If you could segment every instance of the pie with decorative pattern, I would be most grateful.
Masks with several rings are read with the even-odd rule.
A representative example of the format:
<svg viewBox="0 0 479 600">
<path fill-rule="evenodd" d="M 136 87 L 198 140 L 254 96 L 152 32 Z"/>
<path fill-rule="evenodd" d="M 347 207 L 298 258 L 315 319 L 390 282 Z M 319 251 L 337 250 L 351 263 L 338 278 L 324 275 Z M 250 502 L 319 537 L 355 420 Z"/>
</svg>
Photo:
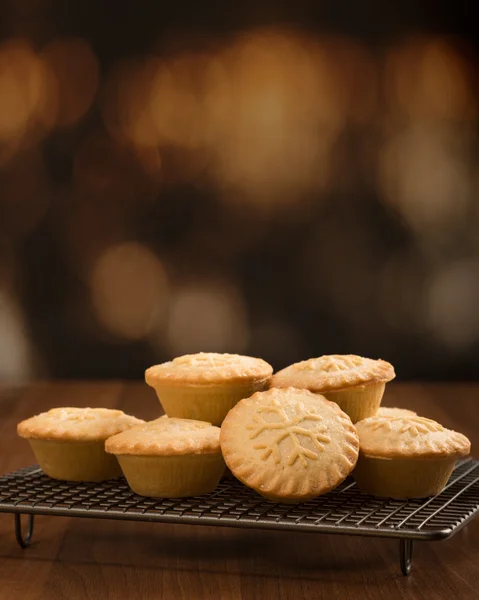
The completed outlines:
<svg viewBox="0 0 479 600">
<path fill-rule="evenodd" d="M 398 499 L 421 498 L 435 495 L 441 492 L 447 483 L 458 458 L 468 455 L 470 451 L 470 441 L 462 434 L 445 428 L 434 420 L 417 416 L 377 417 L 368 418 L 356 424 L 360 442 L 360 453 L 354 476 L 359 487 L 363 491 L 372 495 Z"/>
<path fill-rule="evenodd" d="M 416 412 L 408 409 L 392 407 L 380 407 L 377 412 L 375 416 L 380 417 L 390 417 L 411 416 L 416 416 L 417 414 Z"/>
<path fill-rule="evenodd" d="M 148 368 L 145 373 L 146 382 L 153 387 L 160 382 L 181 385 L 187 384 L 204 385 L 269 379 L 272 373 L 272 367 L 262 359 L 234 354 L 222 353 L 201 353 L 181 356 L 167 362 Z"/>
<path fill-rule="evenodd" d="M 336 404 L 306 390 L 274 388 L 264 392 L 259 392 L 237 404 L 228 414 L 222 425 L 220 440 L 225 462 L 235 477 L 270 500 L 285 502 L 302 502 L 332 490 L 346 478 L 355 466 L 358 454 L 358 437 L 350 419 Z"/>
<path fill-rule="evenodd" d="M 326 355 L 318 358 L 314 358 L 290 365 L 273 376 L 272 387 L 286 387 L 293 386 L 299 388 L 321 393 L 328 391 L 336 391 L 359 386 L 388 382 L 394 378 L 395 374 L 393 366 L 389 363 L 380 359 L 376 360 L 354 355 Z"/>
<path fill-rule="evenodd" d="M 133 416 L 127 415 L 124 411 L 104 408 L 92 408 L 62 407 L 52 409 L 23 421 L 17 425 L 17 432 L 22 438 L 64 441 L 93 441 L 104 440 L 113 435 L 145 422 Z"/>
<path fill-rule="evenodd" d="M 470 451 L 470 442 L 463 434 L 447 429 L 435 421 L 415 415 L 417 416 L 380 417 L 372 417 L 355 424 L 359 436 L 361 453 L 382 458 L 402 458 L 413 457 L 430 458 L 443 456 L 448 457 L 456 457 L 466 456 Z"/>
<path fill-rule="evenodd" d="M 395 377 L 394 369 L 390 363 L 382 360 L 375 360 L 354 355 L 326 355 L 318 358 L 314 358 L 293 364 L 273 375 L 271 386 L 281 388 L 291 386 L 301 389 L 307 389 L 313 392 L 322 394 L 329 400 L 336 402 L 348 415 L 354 423 L 358 421 L 374 415 L 380 406 L 386 383 Z"/>
<path fill-rule="evenodd" d="M 178 497 L 202 495 L 214 490 L 225 470 L 225 466 L 220 446 L 220 429 L 206 422 L 184 419 L 160 417 L 154 421 L 139 426 L 109 438 L 105 445 L 107 452 L 116 456 L 130 487 L 139 495 L 155 497 Z"/>
<path fill-rule="evenodd" d="M 28 440 L 37 460 L 45 474 L 55 479 L 74 481 L 101 481 L 116 478 L 122 474 L 116 457 L 106 454 L 104 446 L 106 438 L 145 422 L 117 409 L 62 407 L 53 409 L 30 418 L 18 424 L 17 431 L 20 436 Z"/>
<path fill-rule="evenodd" d="M 146 383 L 154 388 L 166 414 L 170 417 L 208 421 L 215 425 L 220 425 L 227 413 L 239 400 L 248 397 L 254 393 L 268 388 L 273 370 L 271 366 L 261 359 L 233 354 L 207 353 L 199 353 L 177 357 L 171 361 L 148 368 L 145 373 Z"/>
<path fill-rule="evenodd" d="M 105 445 L 107 452 L 117 455 L 125 454 L 130 455 L 165 456 L 192 454 L 220 453 L 219 428 L 211 425 L 211 423 L 187 419 L 169 418 L 163 416 L 153 421 L 144 423 L 109 438 Z"/>
</svg>

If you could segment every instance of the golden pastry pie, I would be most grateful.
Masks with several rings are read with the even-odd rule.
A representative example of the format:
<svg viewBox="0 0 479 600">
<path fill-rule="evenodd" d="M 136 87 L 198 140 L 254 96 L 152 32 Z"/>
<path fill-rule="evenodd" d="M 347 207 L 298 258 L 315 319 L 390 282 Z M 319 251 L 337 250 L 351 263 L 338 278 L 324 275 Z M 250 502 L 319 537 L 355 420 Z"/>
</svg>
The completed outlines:
<svg viewBox="0 0 479 600">
<path fill-rule="evenodd" d="M 107 452 L 116 455 L 122 470 L 132 490 L 139 495 L 155 497 L 181 497 L 202 495 L 214 490 L 225 470 L 225 464 L 221 453 L 219 437 L 221 429 L 206 422 L 174 418 L 160 418 L 109 438 L 104 446 Z"/>
<path fill-rule="evenodd" d="M 435 421 L 420 416 L 371 417 L 356 424 L 360 442 L 360 455 L 354 474 L 358 487 L 367 494 L 398 499 L 421 498 L 438 494 L 445 486 L 453 470 L 457 458 L 468 455 L 470 451 L 470 442 L 464 435 L 445 428 Z"/>
<path fill-rule="evenodd" d="M 121 476 L 121 471 L 116 459 L 105 452 L 104 441 L 110 436 L 144 422 L 119 410 L 100 408 L 82 408 L 66 407 L 64 408 L 55 408 L 28 419 L 18 424 L 17 431 L 20 436 L 28 440 L 40 466 L 47 475 L 55 479 L 74 481 L 101 481 Z"/>
<path fill-rule="evenodd" d="M 391 407 L 380 407 L 374 416 L 381 417 L 390 417 L 413 416 L 417 416 L 417 413 L 411 410 L 407 409 Z"/>
<path fill-rule="evenodd" d="M 166 413 L 170 417 L 196 419 L 210 422 L 214 425 L 220 425 L 227 413 L 239 400 L 251 396 L 254 392 L 266 389 L 269 385 L 272 369 L 270 365 L 261 359 L 231 354 L 200 353 L 178 357 L 169 362 L 153 366 L 146 370 L 145 377 L 147 384 L 154 388 Z"/>
<path fill-rule="evenodd" d="M 239 402 L 227 415 L 221 429 L 221 446 L 226 464 L 236 478 L 270 500 L 282 502 L 302 502 L 332 490 L 348 476 L 356 464 L 359 446 L 356 431 L 350 419 L 336 404 L 306 390 L 287 388 L 256 393 L 252 396 Z"/>
<path fill-rule="evenodd" d="M 294 364 L 280 371 L 272 377 L 271 387 L 287 387 L 291 386 L 302 389 L 306 389 L 323 395 L 328 399 L 337 403 L 350 417 L 353 423 L 375 414 L 380 405 L 386 383 L 395 377 L 394 369 L 391 364 L 382 360 L 375 360 L 353 355 L 330 355 L 311 359 Z"/>
</svg>

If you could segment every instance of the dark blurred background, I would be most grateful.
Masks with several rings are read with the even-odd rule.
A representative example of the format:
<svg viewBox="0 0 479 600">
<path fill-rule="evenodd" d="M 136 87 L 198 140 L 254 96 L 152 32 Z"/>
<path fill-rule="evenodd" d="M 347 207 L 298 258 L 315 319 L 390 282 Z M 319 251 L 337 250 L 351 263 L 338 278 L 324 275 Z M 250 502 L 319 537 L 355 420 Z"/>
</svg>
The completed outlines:
<svg viewBox="0 0 479 600">
<path fill-rule="evenodd" d="M 354 353 L 391 360 L 401 379 L 475 379 L 479 357 L 479 93 L 477 27 L 467 3 L 420 1 L 318 2 L 311 0 L 217 3 L 32 0 L 0 1 L 0 379 L 22 380 L 40 377 L 142 377 L 145 366 L 191 351 L 228 351 L 262 356 L 278 369 L 291 362 L 327 353 Z"/>
</svg>

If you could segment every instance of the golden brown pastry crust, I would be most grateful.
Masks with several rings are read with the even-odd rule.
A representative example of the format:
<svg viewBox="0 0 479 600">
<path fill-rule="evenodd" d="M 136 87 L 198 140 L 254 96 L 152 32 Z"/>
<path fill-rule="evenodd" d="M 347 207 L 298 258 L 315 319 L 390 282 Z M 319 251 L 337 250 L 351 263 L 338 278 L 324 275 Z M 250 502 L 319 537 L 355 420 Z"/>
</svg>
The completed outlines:
<svg viewBox="0 0 479 600">
<path fill-rule="evenodd" d="M 174 456 L 190 454 L 211 454 L 220 452 L 220 429 L 206 422 L 186 419 L 160 417 L 159 419 L 138 426 L 110 438 L 106 441 L 105 448 L 108 453 L 120 455 L 167 456 Z"/>
<path fill-rule="evenodd" d="M 63 407 L 52 409 L 23 421 L 17 425 L 17 432 L 21 437 L 48 440 L 79 442 L 104 440 L 113 435 L 145 422 L 133 416 L 128 415 L 119 410 L 100 408 L 87 408 Z"/>
<path fill-rule="evenodd" d="M 413 416 L 417 416 L 417 413 L 411 410 L 407 409 L 392 407 L 380 407 L 374 416 L 379 417 L 390 417 Z"/>
<path fill-rule="evenodd" d="M 360 442 L 360 452 L 365 455 L 380 458 L 418 458 L 459 457 L 468 455 L 470 451 L 470 441 L 462 434 L 445 428 L 437 422 L 420 416 L 390 417 L 379 417 L 375 416 L 362 420 L 356 424 Z"/>
<path fill-rule="evenodd" d="M 389 363 L 380 359 L 376 360 L 353 355 L 327 355 L 317 358 L 309 359 L 289 366 L 272 376 L 271 387 L 287 387 L 291 386 L 316 392 L 337 391 L 349 388 L 387 382 L 393 379 L 395 375 L 393 366 Z"/>
<path fill-rule="evenodd" d="M 353 469 L 357 461 L 359 444 L 356 431 L 349 418 L 336 404 L 306 390 L 298 390 L 293 388 L 281 389 L 277 388 L 255 394 L 249 398 L 241 401 L 229 412 L 221 427 L 221 445 L 226 464 L 234 475 L 245 484 L 271 499 L 298 502 L 326 493 L 341 483 Z"/>
<path fill-rule="evenodd" d="M 187 355 L 175 358 L 171 361 L 150 367 L 145 372 L 145 379 L 147 384 L 154 387 L 160 383 L 175 385 L 210 385 L 228 382 L 244 382 L 256 380 L 267 380 L 271 377 L 273 370 L 270 365 L 261 359 L 233 354 L 203 353 Z"/>
</svg>

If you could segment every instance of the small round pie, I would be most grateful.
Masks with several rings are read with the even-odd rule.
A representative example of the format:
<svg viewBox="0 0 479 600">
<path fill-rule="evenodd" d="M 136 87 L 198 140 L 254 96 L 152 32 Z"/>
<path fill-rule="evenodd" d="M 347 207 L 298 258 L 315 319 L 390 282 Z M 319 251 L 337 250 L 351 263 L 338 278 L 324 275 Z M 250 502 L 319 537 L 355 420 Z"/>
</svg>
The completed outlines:
<svg viewBox="0 0 479 600">
<path fill-rule="evenodd" d="M 105 453 L 104 444 L 106 438 L 144 422 L 119 410 L 100 408 L 83 408 L 65 407 L 55 408 L 28 419 L 18 424 L 17 431 L 20 436 L 28 440 L 39 464 L 45 474 L 55 479 L 73 481 L 92 481 L 96 482 L 116 478 L 122 474 L 117 459 Z"/>
<path fill-rule="evenodd" d="M 220 429 L 207 422 L 184 419 L 160 417 L 154 421 L 149 422 L 109 438 L 105 445 L 106 452 L 116 455 L 122 470 L 132 490 L 139 495 L 154 497 L 177 497 L 196 496 L 212 492 L 216 487 L 225 470 L 225 465 L 220 446 Z"/>
<path fill-rule="evenodd" d="M 411 410 L 407 409 L 392 407 L 380 407 L 374 416 L 379 417 L 397 417 L 406 416 L 404 417 L 413 416 L 417 416 L 417 413 Z"/>
<path fill-rule="evenodd" d="M 464 435 L 445 428 L 435 421 L 419 416 L 389 417 L 371 417 L 356 424 L 360 442 L 360 455 L 354 474 L 358 486 L 363 492 L 376 496 L 398 499 L 421 498 L 436 495 L 443 490 L 453 470 L 457 458 L 469 455 L 470 449 L 470 442 Z"/>
<path fill-rule="evenodd" d="M 255 393 L 252 397 L 240 401 L 228 414 L 221 427 L 221 446 L 226 464 L 236 478 L 268 499 L 274 501 L 290 503 L 302 502 L 328 492 L 340 484 L 352 471 L 357 461 L 359 445 L 356 431 L 350 419 L 336 404 L 306 390 L 287 388 Z"/>
<path fill-rule="evenodd" d="M 154 388 L 166 413 L 170 417 L 184 418 L 207 421 L 215 425 L 220 425 L 227 413 L 239 400 L 251 396 L 254 392 L 267 389 L 273 370 L 271 366 L 261 359 L 233 354 L 199 353 L 178 357 L 171 361 L 148 368 L 145 373 L 146 383 Z"/>
<path fill-rule="evenodd" d="M 307 389 L 312 392 L 322 394 L 328 399 L 337 403 L 349 416 L 353 423 L 374 415 L 380 406 L 386 383 L 395 377 L 394 369 L 390 363 L 382 360 L 375 360 L 354 355 L 327 355 L 293 364 L 275 374 L 272 378 L 271 387 L 287 387 L 291 386 L 301 389 Z"/>
</svg>

